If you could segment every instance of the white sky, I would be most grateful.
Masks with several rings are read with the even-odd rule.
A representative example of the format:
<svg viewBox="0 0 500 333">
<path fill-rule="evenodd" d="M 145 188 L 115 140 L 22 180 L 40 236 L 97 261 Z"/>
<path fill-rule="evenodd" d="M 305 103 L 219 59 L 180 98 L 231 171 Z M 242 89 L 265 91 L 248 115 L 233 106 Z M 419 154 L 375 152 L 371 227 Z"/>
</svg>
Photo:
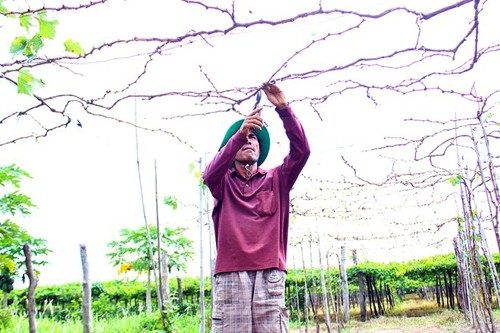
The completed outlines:
<svg viewBox="0 0 500 333">
<path fill-rule="evenodd" d="M 32 215 L 19 222 L 35 236 L 47 239 L 53 252 L 48 259 L 50 264 L 41 270 L 40 285 L 80 280 L 81 274 L 78 244 L 87 244 L 92 280 L 106 280 L 118 277 L 105 256 L 107 243 L 116 239 L 121 228 L 138 228 L 144 225 L 138 182 L 134 128 L 112 121 L 87 115 L 75 105 L 68 114 L 83 123 L 82 129 L 73 123 L 35 142 L 29 140 L 0 147 L 0 159 L 5 164 L 15 163 L 30 173 L 34 179 L 25 181 L 22 189 L 38 205 Z M 360 90 L 343 94 L 318 107 L 322 119 L 305 103 L 296 102 L 306 96 L 322 96 L 337 79 L 359 79 L 374 83 L 397 81 L 409 74 L 403 70 L 388 76 L 382 68 L 367 68 L 332 74 L 318 79 L 287 81 L 282 87 L 304 125 L 312 148 L 311 158 L 303 172 L 304 176 L 337 182 L 352 175 L 339 158 L 342 154 L 355 165 L 360 175 L 374 181 L 382 181 L 391 166 L 390 160 L 363 152 L 363 148 L 381 145 L 385 136 L 410 137 L 419 131 L 433 130 L 425 126 L 402 122 L 405 117 L 447 119 L 456 112 L 474 115 L 475 105 L 456 98 L 441 97 L 434 93 L 409 95 L 376 92 L 377 106 Z M 312 41 L 330 31 L 339 31 L 353 24 L 349 16 L 321 17 L 282 27 L 265 26 L 239 31 L 231 36 L 217 37 L 172 49 L 168 53 L 156 58 L 147 74 L 131 92 L 150 94 L 165 91 L 200 90 L 211 89 L 199 66 L 219 89 L 257 86 L 275 72 L 283 62 Z M 139 132 L 140 160 L 148 220 L 154 224 L 154 161 L 158 164 L 159 196 L 176 195 L 185 206 L 199 203 L 196 182 L 187 167 L 201 157 L 210 158 L 219 144 L 227 125 L 239 117 L 235 113 L 164 121 L 162 117 L 211 111 L 210 106 L 192 105 L 193 100 L 171 97 L 155 101 L 124 102 L 113 109 L 112 114 L 132 122 L 135 109 L 141 124 L 174 132 L 191 145 L 192 149 L 161 133 Z M 221 25 L 222 16 L 171 1 L 117 1 L 78 13 L 65 13 L 58 18 L 57 37 L 44 52 L 54 54 L 66 38 L 81 42 L 85 49 L 120 38 L 139 36 L 176 37 L 193 28 L 209 30 Z M 339 198 L 329 198 L 302 204 L 342 210 L 355 205 L 370 205 L 369 215 L 338 213 L 334 219 L 298 219 L 292 224 L 291 243 L 296 242 L 307 228 L 321 233 L 323 246 L 336 250 L 342 243 L 331 239 L 328 235 L 338 237 L 376 235 L 386 228 L 389 232 L 405 233 L 411 225 L 413 229 L 426 228 L 433 216 L 447 216 L 455 210 L 449 204 L 438 214 L 411 207 L 412 200 L 376 190 L 340 194 Z M 295 70 L 317 69 L 376 55 L 394 45 L 410 48 L 418 32 L 407 14 L 395 14 L 368 24 L 344 37 L 329 39 L 304 53 L 290 64 L 278 77 Z M 65 92 L 91 97 L 101 96 L 106 89 L 114 91 L 124 87 L 142 71 L 144 57 L 132 57 L 143 50 L 127 45 L 114 49 L 105 49 L 82 63 L 66 62 L 71 71 L 56 66 L 36 72 L 47 82 L 41 96 Z M 453 251 L 450 244 L 440 247 L 427 247 L 428 235 L 404 241 L 407 246 L 402 248 L 384 239 L 346 245 L 350 250 L 357 248 L 360 259 L 400 260 Z M 237 1 L 237 16 L 241 21 L 263 18 L 285 17 L 297 12 L 316 8 L 316 1 L 255 1 Z M 463 15 L 470 15 L 470 8 L 422 25 L 421 43 L 441 48 L 455 45 L 467 27 L 463 25 Z M 467 90 L 474 82 L 480 95 L 496 90 L 493 79 L 498 77 L 498 54 L 478 64 L 477 70 L 451 85 Z M 263 113 L 273 138 L 271 154 L 263 167 L 269 168 L 279 163 L 286 152 L 287 142 L 278 119 L 266 101 Z M 161 204 L 160 216 L 163 224 L 189 227 L 198 252 L 197 208 L 181 206 L 176 212 Z M 325 1 L 322 6 L 375 12 L 404 4 L 400 1 Z M 15 95 L 15 87 L 0 81 L 0 92 L 6 113 L 33 102 L 29 97 Z M 11 137 L 18 131 L 33 130 L 35 124 L 26 118 L 0 126 L 0 139 Z M 493 19 L 484 13 L 482 31 L 486 31 L 481 41 L 485 45 L 499 43 Z M 300 178 L 295 195 L 311 192 L 310 183 Z M 465 45 L 457 55 L 456 66 L 470 56 L 470 45 Z M 410 2 L 412 6 L 438 6 L 452 1 Z M 0 40 L 0 49 L 6 50 L 15 31 Z M 440 68 L 452 60 L 437 59 L 427 64 Z M 197 257 L 191 264 L 189 274 L 198 274 L 199 265 Z M 239 112 L 249 112 L 254 99 L 240 106 Z M 385 205 L 394 207 L 381 217 L 377 209 Z M 496 3 L 488 1 L 488 13 L 494 17 Z M 441 231 L 452 235 L 456 230 L 450 225 Z M 38 119 L 49 122 L 49 116 L 40 114 Z M 391 153 L 409 157 L 408 152 L 396 151 Z M 362 197 L 380 196 L 375 202 Z M 8 61 L 4 51 L 1 62 Z M 145 53 L 151 45 L 143 45 Z"/>
</svg>

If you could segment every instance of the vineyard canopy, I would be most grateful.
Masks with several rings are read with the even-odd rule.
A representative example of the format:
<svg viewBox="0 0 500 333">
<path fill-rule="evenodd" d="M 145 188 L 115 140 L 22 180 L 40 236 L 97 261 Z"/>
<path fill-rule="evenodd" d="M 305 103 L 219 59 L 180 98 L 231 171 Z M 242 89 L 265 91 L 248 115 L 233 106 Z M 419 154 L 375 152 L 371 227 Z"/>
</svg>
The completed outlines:
<svg viewBox="0 0 500 333">
<path fill-rule="evenodd" d="M 188 166 L 199 159 L 208 160 L 216 152 L 225 128 L 252 108 L 257 87 L 272 79 L 284 90 L 309 137 L 313 153 L 292 194 L 292 246 L 297 252 L 305 234 L 321 234 L 323 247 L 336 252 L 341 245 L 357 250 L 360 260 L 403 260 L 450 252 L 460 213 L 458 188 L 449 181 L 459 173 L 471 181 L 472 188 L 478 189 L 476 142 L 482 159 L 485 155 L 484 141 L 478 127 L 478 115 L 484 121 L 494 152 L 496 148 L 500 41 L 496 28 L 500 4 L 494 1 L 294 1 L 99 0 L 95 1 L 57 1 L 45 5 L 40 1 L 20 4 L 0 1 L 0 51 L 2 108 L 0 112 L 0 160 L 19 165 L 33 176 L 25 190 L 39 208 L 22 224 L 37 237 L 47 238 L 55 254 L 41 279 L 71 281 L 79 278 L 78 259 L 78 243 L 87 243 L 94 278 L 114 274 L 105 256 L 106 244 L 123 228 L 134 228 L 143 224 L 137 176 L 136 146 L 138 142 L 148 218 L 154 219 L 154 162 L 159 166 L 159 195 L 177 195 L 181 206 L 174 214 L 163 206 L 159 216 L 168 225 L 194 228 L 192 238 L 196 239 L 198 186 Z M 270 155 L 262 167 L 268 168 L 280 163 L 287 150 L 287 141 L 274 110 L 264 102 L 263 114 L 272 138 Z M 34 38 L 37 24 L 56 29 L 44 31 L 43 46 L 33 55 L 10 54 L 16 37 Z M 483 196 L 478 198 L 478 214 L 487 221 L 489 214 Z M 19 17 L 33 16 L 29 30 L 19 24 Z M 18 79 L 22 78 L 28 91 L 18 92 Z M 48 274 L 68 270 L 64 277 Z M 23 46 L 19 39 L 14 50 Z"/>
</svg>

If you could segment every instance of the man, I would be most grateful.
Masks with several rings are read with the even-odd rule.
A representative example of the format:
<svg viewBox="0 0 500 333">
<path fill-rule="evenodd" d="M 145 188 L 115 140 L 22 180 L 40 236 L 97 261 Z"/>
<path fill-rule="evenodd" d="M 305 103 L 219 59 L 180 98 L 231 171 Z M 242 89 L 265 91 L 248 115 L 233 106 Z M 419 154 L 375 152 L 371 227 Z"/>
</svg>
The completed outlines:
<svg viewBox="0 0 500 333">
<path fill-rule="evenodd" d="M 214 198 L 213 220 L 217 251 L 212 322 L 213 332 L 240 333 L 288 332 L 288 314 L 285 304 L 285 289 L 286 259 L 288 239 L 290 192 L 309 156 L 310 150 L 303 128 L 288 104 L 282 91 L 275 84 L 265 83 L 262 88 L 268 99 L 276 108 L 290 142 L 290 150 L 282 164 L 267 171 L 259 168 L 268 155 L 270 141 L 267 129 L 260 114 L 262 107 L 257 107 L 244 119 L 233 124 L 227 132 L 218 153 L 208 165 L 203 174 L 203 180 L 210 190 Z"/>
</svg>

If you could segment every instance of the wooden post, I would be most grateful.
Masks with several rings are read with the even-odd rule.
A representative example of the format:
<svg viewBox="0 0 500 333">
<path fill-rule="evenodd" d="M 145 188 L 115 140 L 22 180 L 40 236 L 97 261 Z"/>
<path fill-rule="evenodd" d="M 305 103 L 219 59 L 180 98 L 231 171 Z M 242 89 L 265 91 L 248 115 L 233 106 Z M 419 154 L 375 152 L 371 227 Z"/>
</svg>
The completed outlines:
<svg viewBox="0 0 500 333">
<path fill-rule="evenodd" d="M 183 294 L 182 279 L 179 277 L 177 277 L 177 281 L 178 299 L 178 304 L 182 304 L 183 302 Z"/>
<path fill-rule="evenodd" d="M 343 296 L 344 318 L 344 322 L 348 323 L 349 317 L 349 292 L 347 279 L 346 266 L 346 251 L 345 246 L 341 246 L 341 275 L 343 290 Z"/>
<path fill-rule="evenodd" d="M 365 288 L 363 273 L 358 271 L 357 275 L 358 279 L 359 291 L 360 313 L 362 322 L 366 321 L 367 317 L 366 307 Z M 358 265 L 357 251 L 353 249 L 353 259 L 354 265 Z"/>
<path fill-rule="evenodd" d="M 80 243 L 80 252 L 83 272 L 82 291 L 82 309 L 83 329 L 83 333 L 92 333 L 92 322 L 91 299 L 91 285 L 89 275 L 86 245 Z"/>
<path fill-rule="evenodd" d="M 28 308 L 27 310 L 29 322 L 29 333 L 36 333 L 36 324 L 35 317 L 36 313 L 35 300 L 35 291 L 38 281 L 35 275 L 34 275 L 31 258 L 31 254 L 30 249 L 27 243 L 23 246 L 23 250 L 26 260 L 27 274 L 29 279 L 28 298 Z"/>
<path fill-rule="evenodd" d="M 164 308 L 169 308 L 171 304 L 170 301 L 170 292 L 169 279 L 168 260 L 168 256 L 167 252 L 163 251 L 161 253 L 161 270 L 162 274 L 160 276 L 162 283 L 161 288 L 162 286 L 162 298 L 163 296 L 162 304 Z"/>
<path fill-rule="evenodd" d="M 371 315 L 376 315 L 374 316 L 378 317 L 378 313 L 375 304 L 373 292 L 371 275 L 368 274 L 365 276 L 368 293 L 368 301 L 370 308 Z"/>
<path fill-rule="evenodd" d="M 452 271 L 450 270 L 448 270 L 449 284 L 449 291 L 451 308 L 454 309 L 455 309 L 455 297 L 453 285 L 452 275 Z"/>
<path fill-rule="evenodd" d="M 379 313 L 382 315 L 384 315 L 385 311 L 381 298 L 381 296 L 382 288 L 379 293 L 379 290 L 377 290 L 381 288 L 377 288 L 377 285 L 375 280 L 373 277 L 374 294 L 376 298 L 378 309 L 379 307 Z M 380 281 L 379 284 L 380 286 Z"/>
<path fill-rule="evenodd" d="M 5 290 L 3 293 L 2 305 L 2 309 L 3 309 L 7 308 L 8 304 L 8 294 Z"/>
</svg>

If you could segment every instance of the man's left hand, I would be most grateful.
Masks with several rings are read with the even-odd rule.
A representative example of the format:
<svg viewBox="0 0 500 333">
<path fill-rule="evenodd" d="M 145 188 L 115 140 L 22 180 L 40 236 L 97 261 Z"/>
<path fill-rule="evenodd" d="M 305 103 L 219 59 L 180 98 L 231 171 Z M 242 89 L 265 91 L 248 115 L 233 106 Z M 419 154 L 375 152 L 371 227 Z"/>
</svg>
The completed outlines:
<svg viewBox="0 0 500 333">
<path fill-rule="evenodd" d="M 240 128 L 240 132 L 245 138 L 249 135 L 250 131 L 252 131 L 255 129 L 261 130 L 264 123 L 262 118 L 260 114 L 262 107 L 258 107 L 249 114 L 245 119 L 241 127 Z"/>
</svg>

